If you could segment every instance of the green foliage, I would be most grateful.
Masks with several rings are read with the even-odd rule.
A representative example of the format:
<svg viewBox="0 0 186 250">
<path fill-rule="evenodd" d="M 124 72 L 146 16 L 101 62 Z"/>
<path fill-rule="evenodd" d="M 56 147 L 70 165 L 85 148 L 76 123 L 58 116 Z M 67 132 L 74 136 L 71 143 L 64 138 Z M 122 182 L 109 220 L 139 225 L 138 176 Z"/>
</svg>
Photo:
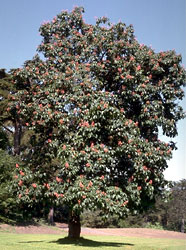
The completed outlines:
<svg viewBox="0 0 186 250">
<path fill-rule="evenodd" d="M 7 149 L 9 145 L 8 137 L 4 130 L 0 127 L 0 149 L 7 150 Z"/>
<path fill-rule="evenodd" d="M 62 12 L 50 22 L 43 24 L 40 28 L 40 32 L 43 39 L 37 50 L 45 57 L 44 61 L 37 54 L 32 60 L 26 61 L 23 68 L 14 72 L 14 85 L 21 90 L 13 96 L 13 101 L 9 107 L 11 112 L 16 108 L 21 120 L 28 129 L 32 131 L 31 144 L 26 150 L 27 156 L 25 165 L 19 166 L 15 169 L 15 176 L 14 187 L 17 199 L 30 205 L 36 202 L 47 202 L 51 204 L 66 204 L 75 214 L 80 214 L 83 210 L 97 208 L 103 210 L 105 217 L 114 214 L 124 218 L 131 210 L 134 214 L 146 208 L 155 201 L 155 196 L 161 193 L 167 183 L 163 174 L 175 146 L 174 142 L 165 143 L 159 140 L 159 127 L 167 137 L 173 137 L 177 135 L 177 122 L 185 117 L 182 107 L 178 106 L 178 101 L 183 99 L 184 95 L 182 88 L 185 82 L 186 76 L 184 68 L 180 66 L 181 56 L 172 51 L 156 53 L 149 47 L 139 44 L 134 35 L 133 26 L 127 26 L 123 23 L 112 24 L 105 18 L 98 19 L 95 25 L 86 24 L 82 18 L 83 8 L 75 8 L 71 13 Z"/>
<path fill-rule="evenodd" d="M 184 222 L 185 220 L 186 222 L 186 213 L 185 209 L 186 205 L 186 180 L 184 179 L 178 182 L 175 182 L 171 190 L 171 198 L 166 207 L 167 207 L 166 214 L 166 218 L 167 222 L 166 227 L 171 230 L 180 231 L 184 232 L 186 230 L 186 226 Z"/>
<path fill-rule="evenodd" d="M 4 69 L 0 69 L 0 122 L 1 124 L 3 120 L 4 121 L 10 118 L 11 114 L 7 112 L 8 104 L 9 100 L 7 99 L 9 98 L 11 94 L 10 95 L 11 91 L 13 95 L 14 90 L 14 86 L 12 82 L 11 81 L 11 77 L 10 75 L 6 73 Z"/>
<path fill-rule="evenodd" d="M 121 219 L 116 215 L 112 215 L 108 217 L 109 218 L 105 220 L 103 216 L 101 215 L 101 211 L 98 210 L 98 211 L 91 212 L 93 211 L 86 211 L 82 213 L 81 217 L 81 221 L 82 225 L 86 227 L 97 228 L 149 228 L 160 229 L 164 229 L 162 223 L 157 220 L 151 220 L 150 216 L 152 212 L 152 210 L 145 213 L 136 215 L 134 216 L 130 215 L 126 218 Z"/>
<path fill-rule="evenodd" d="M 38 204 L 31 208 L 26 204 L 18 204 L 13 192 L 12 193 L 11 185 L 12 181 L 15 176 L 13 176 L 14 169 L 17 162 L 20 162 L 20 158 L 10 155 L 5 151 L 1 149 L 0 150 L 0 222 L 10 223 L 14 223 L 16 222 L 32 220 L 33 222 L 33 217 L 39 217 L 44 216 L 44 208 L 42 204 Z"/>
<path fill-rule="evenodd" d="M 108 228 L 117 227 L 119 226 L 118 221 L 119 223 L 119 219 L 117 215 L 114 215 L 110 216 L 106 219 L 105 220 L 101 212 L 102 211 L 96 210 L 98 211 L 90 211 L 86 210 L 88 211 L 84 211 L 81 216 L 81 223 L 84 227 L 97 228 Z"/>
<path fill-rule="evenodd" d="M 157 222 L 153 224 L 151 223 L 147 223 L 146 228 L 158 229 L 163 230 L 164 230 L 164 227 L 159 223 Z"/>
<path fill-rule="evenodd" d="M 19 212 L 18 212 L 16 199 L 14 197 L 9 191 L 10 184 L 12 180 L 12 175 L 14 168 L 17 159 L 7 154 L 4 150 L 0 149 L 0 221 L 8 222 L 12 222 L 12 219 L 19 216 Z"/>
<path fill-rule="evenodd" d="M 170 196 L 168 200 L 166 202 L 159 197 L 156 200 L 156 201 L 155 205 L 145 212 L 140 215 L 136 216 L 130 216 L 126 219 L 124 220 L 120 220 L 118 224 L 121 227 L 144 227 L 162 229 L 178 231 L 178 232 L 186 230 L 186 226 L 184 222 L 186 219 L 186 211 L 185 213 L 186 201 L 185 199 L 186 195 L 186 182 L 184 179 L 180 181 L 173 183 L 172 187 L 170 190 Z"/>
</svg>

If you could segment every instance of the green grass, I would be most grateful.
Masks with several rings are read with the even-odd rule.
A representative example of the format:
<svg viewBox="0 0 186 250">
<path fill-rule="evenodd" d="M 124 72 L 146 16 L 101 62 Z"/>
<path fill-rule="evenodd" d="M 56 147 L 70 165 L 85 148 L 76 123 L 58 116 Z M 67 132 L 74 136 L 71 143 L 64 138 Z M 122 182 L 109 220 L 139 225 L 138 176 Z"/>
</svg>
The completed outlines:
<svg viewBox="0 0 186 250">
<path fill-rule="evenodd" d="M 171 250 L 186 250 L 186 240 L 164 239 L 158 239 L 136 238 L 132 237 L 110 236 L 86 236 L 78 240 L 70 240 L 64 235 L 28 234 L 17 234 L 4 232 L 0 232 L 0 250 L 44 250 L 56 250 L 61 249 L 66 250 L 79 250 L 102 249 L 117 249 L 154 250 L 162 249 Z"/>
</svg>

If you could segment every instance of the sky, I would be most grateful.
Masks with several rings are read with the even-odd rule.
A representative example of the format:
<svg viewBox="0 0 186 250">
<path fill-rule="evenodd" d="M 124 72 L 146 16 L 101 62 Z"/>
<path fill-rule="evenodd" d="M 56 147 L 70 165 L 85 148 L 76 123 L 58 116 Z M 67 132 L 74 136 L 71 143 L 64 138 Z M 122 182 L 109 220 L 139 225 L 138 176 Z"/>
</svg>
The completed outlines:
<svg viewBox="0 0 186 250">
<path fill-rule="evenodd" d="M 107 16 L 113 24 L 122 21 L 128 25 L 133 24 L 136 38 L 139 42 L 152 47 L 157 52 L 171 50 L 175 49 L 177 53 L 182 55 L 182 63 L 186 68 L 186 0 L 34 0 L 30 1 L 26 0 L 8 0 L 1 1 L 0 16 L 0 29 L 1 33 L 0 44 L 0 68 L 4 68 L 8 71 L 12 68 L 22 67 L 24 61 L 31 59 L 36 54 L 36 50 L 41 41 L 41 38 L 38 31 L 41 24 L 45 21 L 51 20 L 59 13 L 63 10 L 71 11 L 76 6 L 83 6 L 85 9 L 84 18 L 86 23 L 94 24 L 97 17 Z M 178 150 L 173 153 L 173 159 L 168 162 L 169 167 L 165 172 L 165 178 L 168 180 L 178 181 L 182 179 L 186 179 L 186 119 L 178 122 L 178 135 L 174 140 L 177 144 Z M 186 111 L 186 98 L 180 103 Z M 160 136 L 162 140 L 168 140 L 164 136 Z"/>
</svg>

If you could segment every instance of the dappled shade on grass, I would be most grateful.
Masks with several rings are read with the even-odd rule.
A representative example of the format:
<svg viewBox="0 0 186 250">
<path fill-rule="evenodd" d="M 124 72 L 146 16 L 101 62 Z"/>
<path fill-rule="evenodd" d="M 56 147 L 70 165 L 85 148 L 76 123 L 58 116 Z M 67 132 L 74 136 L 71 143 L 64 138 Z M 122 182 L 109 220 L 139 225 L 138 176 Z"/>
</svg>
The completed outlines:
<svg viewBox="0 0 186 250">
<path fill-rule="evenodd" d="M 81 237 L 78 239 L 74 239 L 66 237 L 65 238 L 61 238 L 55 241 L 51 241 L 50 243 L 55 243 L 63 245 L 67 244 L 79 246 L 94 247 L 121 247 L 126 245 L 130 246 L 134 246 L 134 244 L 126 243 L 109 242 L 99 241 L 92 240 Z"/>
</svg>

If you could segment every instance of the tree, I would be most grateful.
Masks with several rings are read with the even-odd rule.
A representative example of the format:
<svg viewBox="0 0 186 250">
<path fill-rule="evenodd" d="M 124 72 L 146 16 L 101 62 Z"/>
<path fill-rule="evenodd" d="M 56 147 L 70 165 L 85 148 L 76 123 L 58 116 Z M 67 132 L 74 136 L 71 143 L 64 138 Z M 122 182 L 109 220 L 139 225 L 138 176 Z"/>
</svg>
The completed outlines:
<svg viewBox="0 0 186 250">
<path fill-rule="evenodd" d="M 178 182 L 174 183 L 174 185 L 171 190 L 171 193 L 172 199 L 169 201 L 167 209 L 167 222 L 168 220 L 167 227 L 170 229 L 182 232 L 183 233 L 184 233 L 185 227 L 186 213 L 185 209 L 186 205 L 186 180 L 184 179 Z"/>
<path fill-rule="evenodd" d="M 167 143 L 160 141 L 158 132 L 160 128 L 167 137 L 174 137 L 177 133 L 176 123 L 185 116 L 177 101 L 185 97 L 182 89 L 186 76 L 184 68 L 180 64 L 182 58 L 173 51 L 169 51 L 157 53 L 147 46 L 139 44 L 134 35 L 133 27 L 120 22 L 114 25 L 105 17 L 98 19 L 95 25 L 86 24 L 82 19 L 83 8 L 79 7 L 70 12 L 62 12 L 50 22 L 44 24 L 39 28 L 43 39 L 37 50 L 45 57 L 41 59 L 38 54 L 31 60 L 25 62 L 24 67 L 14 72 L 14 85 L 24 82 L 24 89 L 14 96 L 19 113 L 28 128 L 35 132 L 37 136 L 32 137 L 29 158 L 24 167 L 17 167 L 15 183 L 18 199 L 30 203 L 43 200 L 53 204 L 66 204 L 69 209 L 69 237 L 80 237 L 80 214 L 85 209 L 101 209 L 106 217 L 110 212 L 123 217 L 131 211 L 135 213 L 142 211 L 155 201 L 155 196 L 161 193 L 167 183 L 162 172 L 167 168 L 167 162 L 171 157 L 175 144 L 171 141 Z"/>
<path fill-rule="evenodd" d="M 169 193 L 169 199 L 167 199 L 167 202 L 159 198 L 156 201 L 155 205 L 149 210 L 144 215 L 146 221 L 151 223 L 154 224 L 158 223 L 158 224 L 163 226 L 164 229 L 179 231 L 184 233 L 185 226 L 184 224 L 186 217 L 185 206 L 186 208 L 186 180 L 184 179 L 177 182 L 173 182 L 171 183 L 171 187 Z M 142 220 L 143 218 L 139 219 Z"/>
<path fill-rule="evenodd" d="M 5 132 L 6 132 L 7 137 L 11 138 L 12 137 L 13 144 L 12 151 L 14 155 L 19 155 L 20 153 L 21 138 L 23 133 L 22 129 L 23 127 L 20 121 L 19 116 L 19 112 L 18 114 L 17 109 L 16 105 L 10 112 L 9 103 L 10 101 L 14 102 L 14 97 L 13 95 L 19 90 L 19 86 L 17 83 L 16 87 L 13 83 L 11 73 L 6 73 L 5 69 L 0 69 L 0 124 Z"/>
<path fill-rule="evenodd" d="M 14 197 L 8 190 L 11 182 L 13 178 L 12 174 L 14 169 L 15 164 L 18 159 L 8 154 L 4 149 L 4 144 L 2 150 L 1 145 L 0 143 L 0 221 L 6 222 L 6 223 L 11 221 L 13 219 L 17 218 L 19 213 L 18 212 L 18 207 Z"/>
</svg>

